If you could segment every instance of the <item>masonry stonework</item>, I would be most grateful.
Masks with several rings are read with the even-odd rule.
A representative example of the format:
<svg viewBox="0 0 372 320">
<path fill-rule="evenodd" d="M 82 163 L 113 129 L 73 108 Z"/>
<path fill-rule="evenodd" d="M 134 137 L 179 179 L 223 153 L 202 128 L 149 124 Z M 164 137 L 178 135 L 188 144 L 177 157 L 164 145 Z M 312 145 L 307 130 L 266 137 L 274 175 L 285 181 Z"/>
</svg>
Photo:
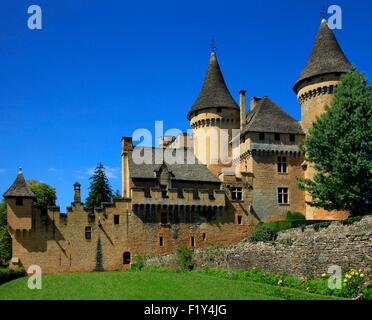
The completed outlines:
<svg viewBox="0 0 372 320">
<path fill-rule="evenodd" d="M 362 269 L 368 274 L 372 274 L 372 217 L 368 216 L 351 225 L 343 225 L 339 222 L 334 222 L 327 228 L 316 231 L 310 225 L 303 230 L 299 228 L 289 230 L 279 233 L 277 240 L 272 243 L 268 242 L 252 243 L 245 241 L 233 246 L 203 249 L 195 249 L 192 258 L 196 268 L 215 268 L 245 270 L 256 268 L 268 273 L 287 273 L 299 276 L 307 276 L 311 274 L 317 276 L 327 272 L 328 268 L 333 265 L 340 266 L 343 273 L 353 269 Z M 147 258 L 146 266 L 178 267 L 177 257 L 175 254 Z"/>
</svg>

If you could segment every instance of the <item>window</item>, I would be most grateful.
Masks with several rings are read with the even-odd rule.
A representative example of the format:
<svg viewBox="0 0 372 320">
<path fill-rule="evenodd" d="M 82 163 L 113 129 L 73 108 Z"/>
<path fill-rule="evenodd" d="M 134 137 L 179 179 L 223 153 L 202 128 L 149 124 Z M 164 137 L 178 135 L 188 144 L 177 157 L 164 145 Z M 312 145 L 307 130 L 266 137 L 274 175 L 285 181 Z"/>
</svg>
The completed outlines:
<svg viewBox="0 0 372 320">
<path fill-rule="evenodd" d="M 217 108 L 217 112 L 220 113 L 222 112 L 222 108 Z"/>
<path fill-rule="evenodd" d="M 85 227 L 85 238 L 86 240 L 90 240 L 91 239 L 91 235 L 92 231 L 91 232 L 91 227 L 87 226 L 89 227 Z"/>
<path fill-rule="evenodd" d="M 191 247 L 195 247 L 195 240 L 194 236 L 191 236 L 190 241 Z"/>
<path fill-rule="evenodd" d="M 207 236 L 205 232 L 203 232 L 202 235 L 202 241 L 206 241 Z"/>
<path fill-rule="evenodd" d="M 160 185 L 161 190 L 162 194 L 162 198 L 167 198 L 168 196 L 168 194 L 167 185 Z"/>
<path fill-rule="evenodd" d="M 279 133 L 275 133 L 274 136 L 275 141 L 280 141 L 280 134 Z"/>
<path fill-rule="evenodd" d="M 240 187 L 236 187 L 231 189 L 232 200 L 242 200 L 242 188 Z"/>
<path fill-rule="evenodd" d="M 164 246 L 164 241 L 163 236 L 159 236 L 159 244 L 161 247 Z"/>
<path fill-rule="evenodd" d="M 124 252 L 123 257 L 123 264 L 125 265 L 129 265 L 131 262 L 131 253 L 129 252 Z"/>
<path fill-rule="evenodd" d="M 289 139 L 290 137 L 290 142 L 295 142 L 295 135 L 294 134 L 290 134 Z"/>
<path fill-rule="evenodd" d="M 265 134 L 263 133 L 259 133 L 259 140 L 265 140 Z"/>
<path fill-rule="evenodd" d="M 164 224 L 162 225 L 168 224 L 168 215 L 166 211 L 162 211 L 161 214 L 161 224 Z"/>
<path fill-rule="evenodd" d="M 287 173 L 287 158 L 285 157 L 279 156 L 277 160 L 277 172 L 280 173 Z"/>
<path fill-rule="evenodd" d="M 114 224 L 117 225 L 120 223 L 120 215 L 114 215 Z"/>
<path fill-rule="evenodd" d="M 238 216 L 237 217 L 237 223 L 238 225 L 242 225 L 242 216 L 240 215 Z"/>
<path fill-rule="evenodd" d="M 278 188 L 278 203 L 281 204 L 288 204 L 288 188 L 283 187 L 279 187 L 281 188 Z"/>
<path fill-rule="evenodd" d="M 23 198 L 16 198 L 16 206 L 23 206 Z"/>
</svg>

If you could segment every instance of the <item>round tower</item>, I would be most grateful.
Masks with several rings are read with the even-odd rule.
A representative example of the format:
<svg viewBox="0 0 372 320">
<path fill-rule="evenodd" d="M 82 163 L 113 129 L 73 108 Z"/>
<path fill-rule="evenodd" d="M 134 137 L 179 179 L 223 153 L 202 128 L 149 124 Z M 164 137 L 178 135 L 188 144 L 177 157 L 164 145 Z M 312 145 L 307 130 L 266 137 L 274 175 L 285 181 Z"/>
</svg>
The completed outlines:
<svg viewBox="0 0 372 320">
<path fill-rule="evenodd" d="M 320 26 L 311 54 L 294 87 L 294 90 L 297 95 L 298 100 L 301 106 L 301 123 L 305 133 L 311 128 L 314 121 L 324 110 L 325 105 L 329 105 L 333 98 L 335 90 L 342 74 L 350 70 L 352 67 L 339 45 L 332 30 L 328 26 L 327 21 L 323 19 Z"/>
<path fill-rule="evenodd" d="M 204 82 L 199 95 L 188 113 L 187 117 L 190 122 L 190 126 L 193 131 L 193 143 L 195 157 L 205 164 L 220 166 L 221 163 L 225 163 L 228 156 L 231 156 L 231 149 L 228 147 L 232 137 L 232 129 L 240 129 L 240 111 L 238 106 L 232 97 L 227 87 L 216 56 L 216 52 L 211 52 L 210 59 Z"/>
<path fill-rule="evenodd" d="M 333 99 L 335 90 L 340 80 L 341 75 L 349 71 L 352 67 L 338 43 L 333 32 L 329 27 L 326 20 L 323 18 L 314 44 L 309 58 L 297 81 L 294 86 L 294 90 L 301 106 L 301 125 L 305 133 L 312 127 L 314 122 L 319 115 L 324 112 L 325 105 L 330 105 Z M 344 218 L 346 213 L 333 211 L 329 212 L 323 209 L 312 207 L 306 204 L 305 213 L 307 219 L 331 219 Z M 315 173 L 315 169 L 311 163 L 304 162 L 303 166 L 305 179 L 312 179 Z M 310 194 L 305 193 L 305 201 L 311 202 L 312 198 Z"/>
</svg>

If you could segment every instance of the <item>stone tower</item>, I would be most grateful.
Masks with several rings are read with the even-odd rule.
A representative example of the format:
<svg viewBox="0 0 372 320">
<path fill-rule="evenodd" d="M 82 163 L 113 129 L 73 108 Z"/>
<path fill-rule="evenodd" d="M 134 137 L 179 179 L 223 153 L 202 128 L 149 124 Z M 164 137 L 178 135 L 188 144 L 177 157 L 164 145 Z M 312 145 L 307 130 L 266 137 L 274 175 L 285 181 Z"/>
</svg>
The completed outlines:
<svg viewBox="0 0 372 320">
<path fill-rule="evenodd" d="M 309 58 L 297 81 L 294 86 L 294 90 L 296 94 L 301 107 L 301 124 L 306 134 L 313 124 L 313 123 L 320 114 L 324 112 L 325 105 L 330 105 L 334 96 L 334 91 L 337 86 L 341 76 L 352 68 L 352 66 L 346 57 L 338 43 L 333 32 L 329 27 L 326 20 L 323 18 L 314 44 Z M 306 205 L 306 219 L 317 219 L 340 218 L 344 217 L 345 212 L 330 212 L 317 208 Z M 311 164 L 305 162 L 303 165 L 305 179 L 311 179 L 314 175 L 314 170 Z M 306 193 L 305 200 L 311 202 L 311 196 Z"/>
<path fill-rule="evenodd" d="M 13 241 L 12 248 L 12 257 L 10 265 L 12 267 L 18 266 L 20 262 L 18 257 L 14 257 L 15 243 L 25 238 L 27 239 L 33 227 L 33 203 L 35 199 L 35 194 L 28 188 L 21 169 L 20 167 L 17 177 L 9 189 L 5 192 L 3 196 L 6 200 L 7 206 L 7 219 L 8 229 Z"/>
<path fill-rule="evenodd" d="M 227 87 L 216 56 L 216 52 L 211 52 L 210 59 L 204 82 L 198 97 L 192 106 L 187 116 L 190 121 L 190 126 L 193 131 L 193 145 L 195 156 L 203 163 L 208 165 L 211 170 L 217 174 L 222 164 L 226 162 L 227 157 L 231 155 L 231 150 L 228 142 L 232 139 L 233 129 L 240 129 L 240 112 L 237 104 L 232 97 Z"/>
<path fill-rule="evenodd" d="M 320 26 L 311 54 L 294 87 L 294 90 L 297 95 L 298 100 L 301 106 L 301 124 L 306 133 L 315 120 L 324 110 L 324 106 L 328 104 L 332 101 L 335 87 L 336 88 L 342 74 L 350 70 L 352 66 L 341 49 L 332 31 L 328 26 L 327 21 L 323 19 Z"/>
</svg>

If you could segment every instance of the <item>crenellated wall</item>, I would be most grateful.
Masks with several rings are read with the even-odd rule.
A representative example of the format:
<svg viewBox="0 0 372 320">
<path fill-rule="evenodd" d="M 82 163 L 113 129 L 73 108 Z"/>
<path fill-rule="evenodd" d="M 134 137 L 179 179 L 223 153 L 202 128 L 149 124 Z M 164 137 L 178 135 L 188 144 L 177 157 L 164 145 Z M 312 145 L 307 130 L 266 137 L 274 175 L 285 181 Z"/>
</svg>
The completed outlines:
<svg viewBox="0 0 372 320">
<path fill-rule="evenodd" d="M 162 198 L 160 190 L 151 190 L 151 202 L 146 198 L 143 190 L 132 190 L 133 199 L 124 198 L 115 199 L 113 203 L 105 203 L 90 216 L 80 202 L 74 203 L 67 209 L 67 215 L 61 214 L 59 207 L 50 207 L 47 214 L 43 214 L 36 208 L 31 206 L 31 211 L 21 213 L 26 214 L 28 221 L 27 225 L 15 223 L 10 230 L 13 243 L 13 267 L 20 264 L 27 269 L 30 265 L 39 265 L 44 273 L 73 272 L 101 270 L 115 270 L 128 268 L 129 264 L 124 262 L 124 254 L 129 252 L 131 263 L 136 254 L 161 254 L 173 252 L 180 246 L 202 248 L 212 245 L 225 245 L 238 242 L 245 238 L 257 224 L 257 220 L 241 207 L 234 210 L 234 205 L 227 200 L 224 191 L 215 190 L 211 199 L 207 190 L 199 190 L 197 199 L 194 198 L 194 190 L 184 190 L 183 197 L 179 197 L 176 191 L 169 190 L 169 198 Z M 86 228 L 90 228 L 91 239 L 85 239 Z M 238 224 L 237 213 L 242 216 Z"/>
</svg>

